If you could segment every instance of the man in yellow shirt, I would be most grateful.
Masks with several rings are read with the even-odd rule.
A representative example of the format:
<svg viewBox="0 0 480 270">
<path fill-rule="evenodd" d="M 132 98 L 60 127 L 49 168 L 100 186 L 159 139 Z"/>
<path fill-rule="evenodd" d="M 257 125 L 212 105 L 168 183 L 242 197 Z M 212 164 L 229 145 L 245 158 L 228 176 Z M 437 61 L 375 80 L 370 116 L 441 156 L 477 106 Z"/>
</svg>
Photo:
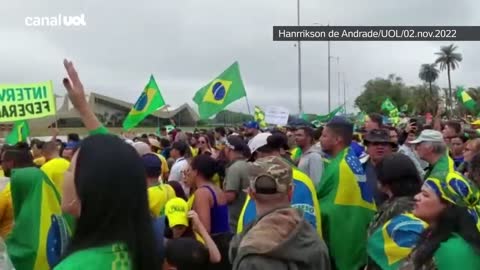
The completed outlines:
<svg viewBox="0 0 480 270">
<path fill-rule="evenodd" d="M 35 165 L 39 167 L 43 165 L 46 161 L 45 157 L 42 154 L 42 149 L 44 142 L 38 139 L 33 139 L 31 142 L 30 147 L 31 145 L 31 152 L 33 156 L 33 161 Z"/>
<path fill-rule="evenodd" d="M 65 159 L 60 157 L 58 150 L 56 146 L 56 142 L 52 141 L 45 143 L 42 148 L 42 154 L 46 159 L 46 163 L 39 168 L 50 178 L 55 185 L 59 193 L 62 194 L 63 188 L 63 184 L 65 171 L 69 168 L 70 162 Z"/>
<path fill-rule="evenodd" d="M 32 155 L 28 148 L 28 145 L 23 145 L 19 147 L 15 146 L 6 146 L 0 157 L 2 161 L 1 166 L 5 176 L 10 177 L 13 169 L 23 168 L 28 167 L 34 167 Z M 5 188 L 0 192 L 0 237 L 5 238 L 9 234 L 13 226 L 13 210 L 10 186 L 8 183 Z"/>
<path fill-rule="evenodd" d="M 151 151 L 156 154 L 159 158 L 161 162 L 161 172 L 162 180 L 166 181 L 168 178 L 169 169 L 167 161 L 164 156 L 163 156 L 160 154 L 159 153 L 162 149 L 159 141 L 155 139 L 151 138 L 148 139 Z"/>
<path fill-rule="evenodd" d="M 142 158 L 145 169 L 148 189 L 147 192 L 148 192 L 149 204 L 150 211 L 153 217 L 158 217 L 163 214 L 166 203 L 171 199 L 176 197 L 175 191 L 170 185 L 166 184 L 160 184 L 158 180 L 160 174 L 161 162 L 157 155 L 153 153 L 148 153 L 144 155 L 143 154 Z"/>
</svg>

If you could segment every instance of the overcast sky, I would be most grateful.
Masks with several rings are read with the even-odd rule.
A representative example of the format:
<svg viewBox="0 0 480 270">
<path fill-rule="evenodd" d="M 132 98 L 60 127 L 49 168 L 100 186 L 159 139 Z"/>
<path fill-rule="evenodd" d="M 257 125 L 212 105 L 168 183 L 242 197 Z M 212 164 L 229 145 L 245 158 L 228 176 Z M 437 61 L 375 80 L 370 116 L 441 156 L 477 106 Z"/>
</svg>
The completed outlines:
<svg viewBox="0 0 480 270">
<path fill-rule="evenodd" d="M 86 88 L 90 91 L 134 102 L 148 80 L 150 74 L 154 75 L 167 103 L 176 106 L 189 102 L 197 90 L 214 78 L 233 62 L 238 61 L 251 106 L 279 105 L 288 108 L 293 113 L 298 113 L 297 56 L 296 42 L 272 42 L 272 25 L 296 25 L 297 2 L 293 0 L 246 0 L 236 1 L 214 0 L 136 1 L 91 0 L 87 1 L 45 1 L 0 0 L 0 83 L 24 83 L 48 80 L 54 80 L 56 94 L 65 93 L 60 80 L 65 76 L 61 60 L 66 57 L 74 61 Z M 377 0 L 301 0 L 301 24 L 362 25 L 480 25 L 480 1 L 414 0 L 393 1 Z M 385 77 L 392 72 L 401 76 L 407 84 L 419 84 L 418 73 L 421 64 L 433 62 L 438 48 L 451 42 L 331 42 L 331 55 L 340 57 L 339 64 L 332 60 L 332 108 L 338 104 L 337 83 L 337 72 L 345 72 L 346 76 L 348 105 L 352 106 L 354 98 L 361 92 L 366 81 L 375 77 Z M 327 109 L 327 42 L 302 42 L 303 110 L 308 113 L 325 113 Z M 480 86 L 480 51 L 478 42 L 455 42 L 464 58 L 459 70 L 452 72 L 452 85 Z M 85 14 L 87 27 L 25 27 L 25 16 L 55 16 L 60 14 L 71 16 Z M 247 112 L 246 100 L 239 100 L 228 108 Z M 441 73 L 438 83 L 442 88 L 447 86 L 446 73 Z M 341 83 L 343 95 L 343 78 Z"/>
</svg>

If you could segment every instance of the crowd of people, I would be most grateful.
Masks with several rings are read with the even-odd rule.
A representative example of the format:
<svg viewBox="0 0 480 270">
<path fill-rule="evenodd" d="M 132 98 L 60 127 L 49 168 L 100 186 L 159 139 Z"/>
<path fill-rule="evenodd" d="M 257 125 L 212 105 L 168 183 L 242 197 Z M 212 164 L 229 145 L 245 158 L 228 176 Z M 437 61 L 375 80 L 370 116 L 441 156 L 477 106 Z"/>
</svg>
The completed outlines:
<svg viewBox="0 0 480 270">
<path fill-rule="evenodd" d="M 480 269 L 480 139 L 466 134 L 460 121 L 442 121 L 440 111 L 430 122 L 422 123 L 413 117 L 403 126 L 384 125 L 382 115 L 369 114 L 363 126 L 357 127 L 346 118 L 337 115 L 318 129 L 308 125 L 261 129 L 255 120 L 234 128 L 196 129 L 192 132 L 160 129 L 160 134 L 112 134 L 98 120 L 85 99 L 84 88 L 72 63 L 64 60 L 68 77 L 62 81 L 89 134 L 82 139 L 78 134 L 69 134 L 67 141 L 32 139 L 29 144 L 3 145 L 0 154 L 0 269 L 34 270 L 49 269 L 138 269 L 236 269 L 336 269 L 340 270 L 381 269 L 419 269 L 423 270 Z"/>
</svg>

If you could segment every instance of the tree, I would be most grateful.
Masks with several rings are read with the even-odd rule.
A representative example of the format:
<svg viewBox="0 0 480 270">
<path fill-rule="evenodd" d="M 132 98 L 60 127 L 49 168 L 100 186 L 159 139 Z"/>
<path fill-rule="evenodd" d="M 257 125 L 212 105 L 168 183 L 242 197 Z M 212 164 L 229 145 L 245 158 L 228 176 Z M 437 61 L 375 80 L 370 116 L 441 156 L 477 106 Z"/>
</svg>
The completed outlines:
<svg viewBox="0 0 480 270">
<path fill-rule="evenodd" d="M 436 64 L 423 64 L 420 69 L 419 76 L 419 78 L 429 84 L 430 95 L 433 95 L 432 84 L 435 80 L 437 80 L 439 75 L 439 71 L 436 67 Z"/>
<path fill-rule="evenodd" d="M 448 89 L 447 104 L 447 108 L 449 105 L 451 110 L 452 104 L 453 98 L 452 100 L 451 77 L 450 72 L 458 67 L 459 67 L 459 62 L 461 62 L 463 58 L 461 54 L 454 51 L 459 47 L 452 45 L 447 46 L 443 46 L 440 48 L 440 52 L 435 53 L 438 57 L 435 62 L 436 64 L 440 64 L 440 70 L 442 71 L 446 69 L 448 77 Z"/>
<path fill-rule="evenodd" d="M 437 105 L 441 99 L 439 95 L 439 87 L 435 85 L 428 85 L 424 84 L 410 87 L 407 92 L 409 96 L 409 100 L 407 104 L 408 104 L 412 111 L 413 111 L 417 114 L 423 114 L 429 113 L 436 114 Z"/>
<path fill-rule="evenodd" d="M 394 74 L 390 74 L 387 79 L 381 78 L 377 78 L 370 80 L 365 84 L 363 92 L 355 99 L 355 106 L 359 108 L 359 109 L 368 113 L 375 112 L 381 112 L 381 104 L 387 97 L 391 99 L 394 104 L 398 107 L 400 107 L 408 102 L 409 98 L 408 89 L 404 84 L 402 79 Z"/>
</svg>

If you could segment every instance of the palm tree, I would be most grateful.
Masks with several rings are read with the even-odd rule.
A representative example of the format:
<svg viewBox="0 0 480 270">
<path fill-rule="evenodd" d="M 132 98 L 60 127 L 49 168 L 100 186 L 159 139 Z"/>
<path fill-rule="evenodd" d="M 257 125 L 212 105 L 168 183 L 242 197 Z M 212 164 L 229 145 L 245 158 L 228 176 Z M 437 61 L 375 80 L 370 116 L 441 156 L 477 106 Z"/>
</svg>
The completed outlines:
<svg viewBox="0 0 480 270">
<path fill-rule="evenodd" d="M 436 64 L 440 64 L 440 71 L 447 69 L 449 87 L 448 92 L 447 102 L 452 106 L 452 97 L 451 80 L 450 71 L 455 69 L 459 66 L 459 62 L 461 62 L 463 58 L 461 54 L 454 51 L 459 47 L 452 44 L 448 46 L 443 46 L 440 48 L 440 52 L 435 53 L 438 57 L 435 62 Z"/>
<path fill-rule="evenodd" d="M 423 64 L 420 69 L 419 76 L 419 78 L 429 84 L 430 95 L 434 96 L 433 95 L 432 84 L 435 80 L 437 80 L 439 75 L 439 71 L 436 67 L 436 64 Z"/>
</svg>

